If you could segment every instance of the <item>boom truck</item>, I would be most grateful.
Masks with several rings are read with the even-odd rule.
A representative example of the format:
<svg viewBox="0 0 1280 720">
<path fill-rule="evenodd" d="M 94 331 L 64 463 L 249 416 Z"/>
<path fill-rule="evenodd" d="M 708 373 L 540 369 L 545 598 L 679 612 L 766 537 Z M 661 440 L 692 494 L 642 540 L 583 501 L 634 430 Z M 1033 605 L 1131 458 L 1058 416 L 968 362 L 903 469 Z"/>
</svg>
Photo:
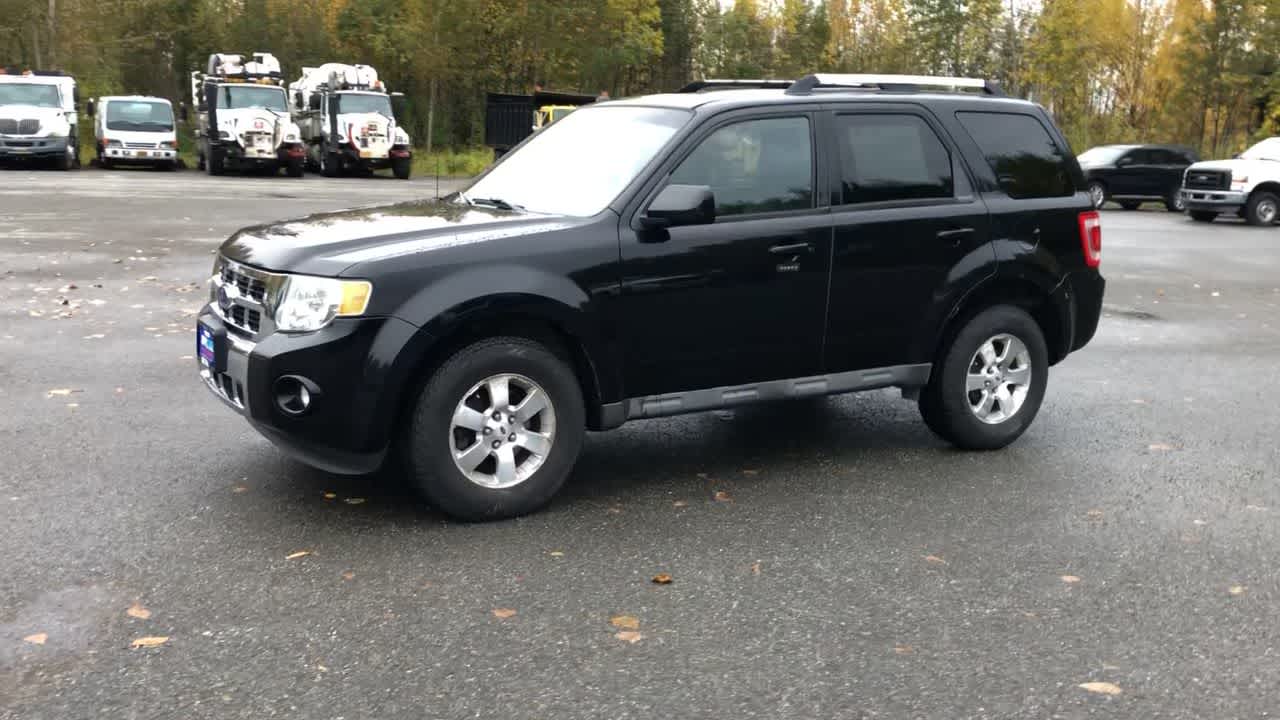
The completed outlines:
<svg viewBox="0 0 1280 720">
<path fill-rule="evenodd" d="M 348 170 L 369 171 L 388 168 L 400 179 L 409 179 L 411 173 L 412 153 L 409 135 L 396 124 L 391 99 L 401 93 L 389 93 L 373 67 L 360 64 L 328 63 L 315 67 L 304 67 L 300 78 L 289 86 L 301 135 L 307 147 L 309 165 L 330 178 Z"/>
<path fill-rule="evenodd" d="M 197 112 L 198 166 L 212 175 L 221 175 L 229 166 L 241 170 L 264 169 L 274 173 L 283 167 L 290 177 L 302 177 L 306 153 L 299 129 L 290 116 L 283 76 L 278 60 L 271 53 L 255 52 L 247 61 L 243 55 L 219 53 L 210 55 L 204 72 L 194 71 L 191 75 L 192 100 Z"/>
</svg>

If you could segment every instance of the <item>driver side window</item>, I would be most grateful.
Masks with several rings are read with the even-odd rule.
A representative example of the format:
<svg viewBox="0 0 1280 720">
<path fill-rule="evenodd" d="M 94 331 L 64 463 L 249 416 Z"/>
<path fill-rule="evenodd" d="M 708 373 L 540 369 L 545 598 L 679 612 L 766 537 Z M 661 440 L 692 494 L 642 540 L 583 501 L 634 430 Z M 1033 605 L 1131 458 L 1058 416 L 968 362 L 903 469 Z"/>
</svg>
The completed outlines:
<svg viewBox="0 0 1280 720">
<path fill-rule="evenodd" d="M 720 128 L 707 137 L 681 164 L 670 177 L 671 184 L 710 186 L 715 198 L 717 217 L 805 209 L 813 207 L 813 171 L 810 124 L 804 116 L 743 121 Z"/>
</svg>

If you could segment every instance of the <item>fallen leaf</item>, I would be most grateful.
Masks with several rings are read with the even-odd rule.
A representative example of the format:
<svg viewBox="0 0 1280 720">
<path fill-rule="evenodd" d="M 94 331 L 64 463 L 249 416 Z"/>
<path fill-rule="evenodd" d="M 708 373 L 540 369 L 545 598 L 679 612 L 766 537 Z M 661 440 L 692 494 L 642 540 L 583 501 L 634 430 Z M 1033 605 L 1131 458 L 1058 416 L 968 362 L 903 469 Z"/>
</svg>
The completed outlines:
<svg viewBox="0 0 1280 720">
<path fill-rule="evenodd" d="M 1144 405 L 1148 403 L 1148 401 L 1144 399 L 1138 398 L 1137 398 L 1132 401 L 1135 404 Z"/>
<path fill-rule="evenodd" d="M 688 505 L 687 501 L 682 500 L 678 500 L 673 503 L 673 507 L 678 508 L 686 507 Z"/>
<path fill-rule="evenodd" d="M 1157 289 L 1155 293 L 1159 296 L 1164 296 L 1165 294 L 1165 290 L 1163 289 Z"/>
<path fill-rule="evenodd" d="M 500 619 L 507 619 L 516 615 L 517 613 L 516 609 L 502 608 L 492 610 L 494 616 Z"/>
<path fill-rule="evenodd" d="M 732 498 L 726 491 L 720 490 L 713 493 L 713 499 L 718 502 L 733 502 Z"/>
<path fill-rule="evenodd" d="M 939 557 L 934 555 L 928 555 L 923 557 L 926 561 L 933 564 L 945 565 L 949 564 L 946 561 Z"/>
<path fill-rule="evenodd" d="M 1233 596 L 1237 596 L 1241 595 L 1245 592 L 1246 588 L 1243 586 L 1237 585 L 1229 588 L 1228 590 L 1229 594 Z"/>
<path fill-rule="evenodd" d="M 621 631 L 615 634 L 616 639 L 633 644 L 637 643 L 643 638 L 642 634 L 636 631 Z"/>
<path fill-rule="evenodd" d="M 79 403 L 73 403 L 75 402 L 71 403 L 67 403 L 66 406 L 67 407 L 71 409 L 74 409 L 79 407 Z"/>
<path fill-rule="evenodd" d="M 294 552 L 286 556 L 286 560 L 291 560 L 296 559 L 310 555 L 312 551 L 305 550 Z"/>
<path fill-rule="evenodd" d="M 136 602 L 126 610 L 126 614 L 131 617 L 145 620 L 151 617 L 152 612 Z"/>
<path fill-rule="evenodd" d="M 751 569 L 752 574 L 757 575 L 761 574 L 761 565 L 760 561 L 756 561 L 756 562 L 752 564 Z"/>
<path fill-rule="evenodd" d="M 341 575 L 342 579 L 348 581 L 353 580 L 356 574 L 352 571 L 344 571 Z"/>
<path fill-rule="evenodd" d="M 619 615 L 610 619 L 611 624 L 616 627 L 625 629 L 634 630 L 638 629 L 639 625 L 639 621 L 637 617 L 626 615 Z"/>
<path fill-rule="evenodd" d="M 751 476 L 758 475 L 759 471 L 755 469 L 746 469 L 742 470 L 742 475 Z"/>
<path fill-rule="evenodd" d="M 60 396 L 67 396 L 80 391 L 67 388 L 61 388 L 49 390 L 47 394 L 49 397 Z"/>
<path fill-rule="evenodd" d="M 123 387 L 116 387 L 115 389 L 115 393 L 119 394 L 123 394 L 125 391 Z"/>
<path fill-rule="evenodd" d="M 561 551 L 551 551 L 550 550 L 549 555 L 553 557 L 562 557 L 566 554 L 565 553 Z"/>
<path fill-rule="evenodd" d="M 899 655 L 906 655 L 914 653 L 914 648 L 909 645 L 898 645 L 894 647 L 894 652 Z"/>
<path fill-rule="evenodd" d="M 362 504 L 366 502 L 366 498 L 354 497 L 346 498 L 344 500 L 345 504 L 356 505 Z"/>
<path fill-rule="evenodd" d="M 184 355 L 180 357 L 180 360 L 187 361 L 193 360 L 195 356 L 189 355 Z"/>
<path fill-rule="evenodd" d="M 1198 526 L 1202 526 L 1207 524 L 1207 521 L 1206 521 L 1202 519 L 1194 519 L 1193 524 Z"/>
<path fill-rule="evenodd" d="M 146 636 L 134 640 L 131 644 L 131 648 L 143 648 L 156 647 L 164 644 L 169 640 L 169 636 Z"/>
<path fill-rule="evenodd" d="M 1220 292 L 1218 291 L 1214 291 L 1210 293 L 1212 297 L 1220 297 Z"/>
<path fill-rule="evenodd" d="M 90 339 L 101 339 L 105 338 L 105 334 L 99 333 L 84 336 L 83 339 L 89 340 Z"/>
<path fill-rule="evenodd" d="M 232 487 L 231 490 L 233 493 L 240 494 L 247 492 L 249 489 L 246 485 L 239 484 Z"/>
<path fill-rule="evenodd" d="M 1086 512 L 1086 516 L 1091 519 L 1098 519 L 1104 516 L 1104 511 L 1100 509 L 1091 509 Z"/>
<path fill-rule="evenodd" d="M 47 633 L 42 632 L 29 635 L 23 638 L 23 641 L 30 644 L 43 645 L 47 642 Z"/>
<path fill-rule="evenodd" d="M 1268 508 L 1264 506 L 1250 504 L 1245 506 L 1245 510 L 1264 512 L 1268 510 Z"/>
<path fill-rule="evenodd" d="M 324 492 L 323 495 L 324 499 L 329 500 L 335 499 L 337 497 L 336 493 L 330 492 Z"/>
<path fill-rule="evenodd" d="M 1071 584 L 1077 583 L 1081 580 L 1078 576 L 1070 575 L 1064 575 L 1060 578 L 1064 583 Z"/>
<path fill-rule="evenodd" d="M 665 573 L 659 573 L 652 578 L 653 583 L 662 585 L 671 584 L 673 581 L 672 575 Z"/>
<path fill-rule="evenodd" d="M 1119 695 L 1122 691 L 1120 687 L 1112 683 L 1106 682 L 1085 682 L 1077 686 L 1091 693 L 1102 694 L 1112 696 Z"/>
<path fill-rule="evenodd" d="M 1173 446 L 1165 443 L 1154 443 L 1149 445 L 1148 449 L 1151 451 L 1171 451 L 1175 449 Z"/>
</svg>

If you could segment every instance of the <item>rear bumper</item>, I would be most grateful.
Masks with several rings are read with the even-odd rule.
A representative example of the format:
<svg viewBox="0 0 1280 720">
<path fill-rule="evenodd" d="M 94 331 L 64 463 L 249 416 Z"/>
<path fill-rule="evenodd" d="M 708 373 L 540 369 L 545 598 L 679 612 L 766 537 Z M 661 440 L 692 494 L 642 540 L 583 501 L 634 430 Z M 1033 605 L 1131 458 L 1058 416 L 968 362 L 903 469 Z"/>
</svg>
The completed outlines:
<svg viewBox="0 0 1280 720">
<path fill-rule="evenodd" d="M 1235 191 L 1188 189 L 1184 187 L 1181 191 L 1185 206 L 1188 210 L 1199 211 L 1225 211 L 1245 205 L 1248 197 L 1248 193 Z"/>
<path fill-rule="evenodd" d="M 1071 312 L 1070 327 L 1071 336 L 1067 345 L 1070 353 L 1082 348 L 1090 342 L 1096 333 L 1101 315 L 1106 282 L 1100 273 L 1094 269 L 1072 273 L 1057 292 L 1067 294 L 1068 306 Z"/>
<path fill-rule="evenodd" d="M 68 138 L 17 136 L 5 136 L 0 138 L 0 158 L 42 158 L 63 156 L 67 151 Z"/>
</svg>

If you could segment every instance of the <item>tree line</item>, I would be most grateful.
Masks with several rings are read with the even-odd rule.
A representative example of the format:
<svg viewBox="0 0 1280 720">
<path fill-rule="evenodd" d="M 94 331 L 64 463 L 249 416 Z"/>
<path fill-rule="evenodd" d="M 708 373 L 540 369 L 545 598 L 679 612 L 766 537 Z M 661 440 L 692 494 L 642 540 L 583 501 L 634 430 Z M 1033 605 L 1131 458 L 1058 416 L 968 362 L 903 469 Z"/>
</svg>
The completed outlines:
<svg viewBox="0 0 1280 720">
<path fill-rule="evenodd" d="M 814 71 L 966 75 L 997 79 L 1009 93 L 1038 101 L 1052 112 L 1076 148 L 1123 141 L 1173 142 L 1193 146 L 1209 157 L 1228 154 L 1280 127 L 1280 97 L 1275 70 L 1280 61 L 1280 0 L 638 0 L 0 0 L 0 64 L 63 69 L 76 75 L 85 96 L 133 91 L 186 100 L 188 72 L 201 67 L 210 52 L 274 51 L 292 81 L 301 66 L 333 61 L 372 63 L 391 87 L 408 95 L 404 121 L 420 145 L 473 146 L 482 141 L 484 92 L 524 92 L 540 81 L 546 88 L 626 95 L 675 89 L 695 78 L 795 78 Z"/>
</svg>

